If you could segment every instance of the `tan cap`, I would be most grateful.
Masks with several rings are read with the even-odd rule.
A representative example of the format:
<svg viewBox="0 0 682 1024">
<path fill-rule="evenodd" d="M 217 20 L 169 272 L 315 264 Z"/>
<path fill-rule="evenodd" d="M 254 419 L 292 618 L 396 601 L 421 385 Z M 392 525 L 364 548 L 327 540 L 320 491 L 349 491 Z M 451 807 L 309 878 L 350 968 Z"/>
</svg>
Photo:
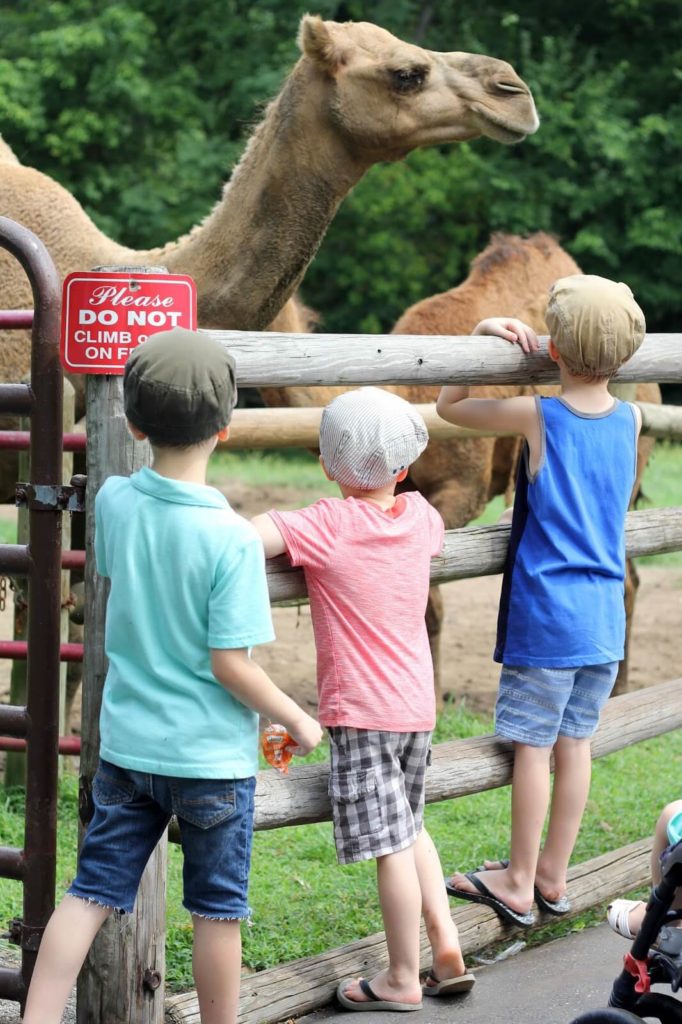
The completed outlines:
<svg viewBox="0 0 682 1024">
<path fill-rule="evenodd" d="M 546 320 L 550 335 L 569 370 L 578 375 L 610 376 L 637 350 L 644 337 L 646 328 L 644 315 L 628 285 L 593 275 L 574 275 L 558 279 L 550 289 Z"/>
</svg>

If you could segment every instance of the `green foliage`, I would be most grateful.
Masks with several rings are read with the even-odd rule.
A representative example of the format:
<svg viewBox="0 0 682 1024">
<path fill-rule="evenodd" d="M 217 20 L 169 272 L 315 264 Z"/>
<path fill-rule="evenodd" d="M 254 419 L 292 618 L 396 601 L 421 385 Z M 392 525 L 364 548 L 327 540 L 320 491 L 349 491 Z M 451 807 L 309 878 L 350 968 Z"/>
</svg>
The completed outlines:
<svg viewBox="0 0 682 1024">
<path fill-rule="evenodd" d="M 511 0 L 511 4 L 404 0 L 319 0 L 314 9 L 324 17 L 375 21 L 402 37 L 432 48 L 482 51 L 510 60 L 532 87 L 542 119 L 540 131 L 521 145 L 507 148 L 487 141 L 414 153 L 403 163 L 375 168 L 344 203 L 308 275 L 303 291 L 330 331 L 388 330 L 410 302 L 458 283 L 493 231 L 528 232 L 542 229 L 556 234 L 585 270 L 627 279 L 645 308 L 651 330 L 674 330 L 682 310 L 678 262 L 682 244 L 682 210 L 678 200 L 682 178 L 682 8 L 677 0 L 604 0 L 596 17 L 594 2 L 575 0 L 569 11 L 559 0 Z M 209 212 L 253 122 L 297 57 L 296 26 L 307 5 L 276 0 L 248 4 L 241 0 L 208 0 L 198 5 L 162 0 L 53 0 L 0 2 L 0 129 L 21 160 L 51 174 L 72 190 L 103 229 L 126 244 L 146 248 L 180 235 Z"/>
</svg>

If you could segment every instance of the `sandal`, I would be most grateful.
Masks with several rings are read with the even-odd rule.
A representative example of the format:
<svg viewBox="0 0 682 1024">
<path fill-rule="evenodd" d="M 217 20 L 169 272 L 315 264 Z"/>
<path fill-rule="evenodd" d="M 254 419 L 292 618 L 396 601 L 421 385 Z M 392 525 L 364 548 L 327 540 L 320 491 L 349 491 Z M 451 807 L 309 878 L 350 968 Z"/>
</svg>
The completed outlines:
<svg viewBox="0 0 682 1024">
<path fill-rule="evenodd" d="M 636 901 L 624 899 L 616 899 L 607 907 L 607 921 L 611 928 L 619 935 L 629 940 L 633 940 L 636 934 L 630 929 L 629 920 L 629 915 L 636 907 L 643 906 L 643 901 Z"/>
</svg>

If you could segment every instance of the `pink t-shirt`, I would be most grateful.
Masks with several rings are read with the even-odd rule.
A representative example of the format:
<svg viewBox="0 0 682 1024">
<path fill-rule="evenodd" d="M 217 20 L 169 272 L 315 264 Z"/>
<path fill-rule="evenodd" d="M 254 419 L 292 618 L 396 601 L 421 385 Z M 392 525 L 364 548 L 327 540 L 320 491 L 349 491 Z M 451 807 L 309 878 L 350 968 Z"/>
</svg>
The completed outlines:
<svg viewBox="0 0 682 1024">
<path fill-rule="evenodd" d="M 424 617 L 428 594 L 431 557 L 442 552 L 445 528 L 440 514 L 416 491 L 400 495 L 394 507 L 387 512 L 367 500 L 328 498 L 295 512 L 268 512 L 284 538 L 291 563 L 304 568 L 316 645 L 320 723 L 326 726 L 343 725 L 361 729 L 406 732 L 431 730 L 435 723 L 435 706 L 433 668 Z"/>
</svg>

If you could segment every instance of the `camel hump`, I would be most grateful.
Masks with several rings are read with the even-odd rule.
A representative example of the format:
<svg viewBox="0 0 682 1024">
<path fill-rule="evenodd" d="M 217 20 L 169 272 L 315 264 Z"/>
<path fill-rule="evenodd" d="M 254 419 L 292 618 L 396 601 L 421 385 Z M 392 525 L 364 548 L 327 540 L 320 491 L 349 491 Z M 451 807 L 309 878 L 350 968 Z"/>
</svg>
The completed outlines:
<svg viewBox="0 0 682 1024">
<path fill-rule="evenodd" d="M 19 164 L 20 162 L 9 145 L 4 140 L 0 135 L 0 162 L 3 163 Z"/>
</svg>

